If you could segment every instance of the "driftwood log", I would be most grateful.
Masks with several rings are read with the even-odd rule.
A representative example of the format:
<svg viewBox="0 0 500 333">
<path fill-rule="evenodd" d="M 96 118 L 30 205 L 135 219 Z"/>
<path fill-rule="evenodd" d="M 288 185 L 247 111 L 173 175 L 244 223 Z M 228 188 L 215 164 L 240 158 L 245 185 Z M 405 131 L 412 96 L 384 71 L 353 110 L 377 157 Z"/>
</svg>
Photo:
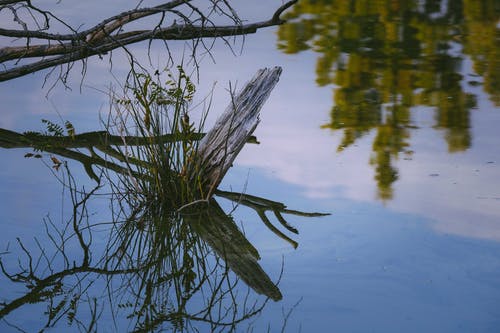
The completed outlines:
<svg viewBox="0 0 500 333">
<path fill-rule="evenodd" d="M 271 69 L 267 68 L 259 70 L 255 75 L 236 96 L 232 96 L 232 99 L 225 111 L 218 119 L 214 126 L 201 141 L 197 151 L 196 162 L 203 170 L 201 177 L 204 181 L 205 192 L 208 198 L 212 196 L 228 170 L 231 166 L 244 145 L 252 135 L 259 122 L 260 110 L 278 81 L 282 71 L 281 67 L 275 67 Z"/>
</svg>

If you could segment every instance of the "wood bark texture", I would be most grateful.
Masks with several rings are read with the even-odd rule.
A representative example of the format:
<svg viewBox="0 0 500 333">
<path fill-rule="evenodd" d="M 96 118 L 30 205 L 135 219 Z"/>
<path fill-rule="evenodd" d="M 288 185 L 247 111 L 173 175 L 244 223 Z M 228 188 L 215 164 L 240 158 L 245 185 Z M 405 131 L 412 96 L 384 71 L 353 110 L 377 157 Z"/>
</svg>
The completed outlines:
<svg viewBox="0 0 500 333">
<path fill-rule="evenodd" d="M 197 151 L 196 161 L 202 169 L 202 177 L 205 181 L 205 186 L 207 197 L 211 196 L 245 144 L 252 134 L 259 123 L 260 110 L 278 81 L 282 71 L 281 67 L 260 69 L 255 75 L 236 96 L 232 96 L 232 99 L 225 111 L 218 119 L 214 126 L 201 141 Z"/>
</svg>

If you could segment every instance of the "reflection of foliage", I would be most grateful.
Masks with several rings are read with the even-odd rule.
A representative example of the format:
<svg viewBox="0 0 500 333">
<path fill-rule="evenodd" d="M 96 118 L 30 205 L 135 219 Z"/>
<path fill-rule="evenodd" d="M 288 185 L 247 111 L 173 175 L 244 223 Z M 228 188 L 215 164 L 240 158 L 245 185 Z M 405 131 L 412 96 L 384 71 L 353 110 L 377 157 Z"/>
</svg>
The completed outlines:
<svg viewBox="0 0 500 333">
<path fill-rule="evenodd" d="M 391 198 L 391 185 L 398 177 L 392 161 L 407 150 L 411 127 L 411 108 L 417 106 L 430 106 L 436 109 L 436 128 L 444 131 L 450 152 L 461 151 L 470 147 L 470 110 L 476 106 L 475 97 L 463 91 L 461 70 L 462 59 L 456 56 L 456 49 L 463 45 L 464 53 L 471 55 L 476 73 L 484 77 L 484 88 L 495 104 L 499 105 L 500 84 L 498 72 L 500 53 L 497 23 L 499 16 L 498 7 L 495 2 L 479 1 L 376 1 L 314 1 L 306 0 L 300 2 L 287 13 L 288 23 L 278 29 L 278 47 L 286 53 L 296 53 L 310 48 L 320 54 L 316 67 L 317 83 L 321 85 L 335 84 L 334 100 L 335 104 L 331 112 L 331 122 L 323 127 L 344 131 L 344 136 L 339 150 L 345 149 L 359 138 L 373 130 L 377 132 L 373 146 L 374 156 L 371 161 L 375 166 L 380 198 L 387 199 Z"/>
<path fill-rule="evenodd" d="M 464 37 L 463 44 L 465 53 L 471 56 L 476 73 L 484 78 L 484 90 L 489 94 L 492 101 L 496 106 L 500 106 L 500 30 L 498 26 L 498 22 L 500 14 L 500 7 L 497 1 L 484 1 L 464 0 L 464 12 L 468 14 L 464 18 Z"/>
</svg>

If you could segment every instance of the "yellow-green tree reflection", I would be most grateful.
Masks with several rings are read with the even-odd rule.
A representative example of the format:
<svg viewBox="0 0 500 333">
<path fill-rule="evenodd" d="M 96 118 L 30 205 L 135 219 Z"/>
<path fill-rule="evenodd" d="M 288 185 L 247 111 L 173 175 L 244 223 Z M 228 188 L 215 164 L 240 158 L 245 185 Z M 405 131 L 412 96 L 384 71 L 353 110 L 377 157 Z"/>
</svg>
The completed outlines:
<svg viewBox="0 0 500 333">
<path fill-rule="evenodd" d="M 310 48 L 319 54 L 316 66 L 317 85 L 335 85 L 334 98 L 330 122 L 322 127 L 343 131 L 343 138 L 338 150 L 347 148 L 363 135 L 376 131 L 370 163 L 375 167 L 379 198 L 384 200 L 392 198 L 392 183 L 399 178 L 393 161 L 408 150 L 411 128 L 415 127 L 412 117 L 412 108 L 416 106 L 427 106 L 435 109 L 435 129 L 442 131 L 450 152 L 462 151 L 469 148 L 471 143 L 470 122 L 470 111 L 476 106 L 476 97 L 464 90 L 464 85 L 481 83 L 462 75 L 463 55 L 469 55 L 473 62 L 474 69 L 484 82 L 484 89 L 496 105 L 500 105 L 499 62 L 499 1 L 317 1 L 307 0 L 298 3 L 288 14 L 289 22 L 278 29 L 278 48 L 286 53 L 297 53 Z"/>
<path fill-rule="evenodd" d="M 484 89 L 489 95 L 491 100 L 496 106 L 500 106 L 500 26 L 499 17 L 500 5 L 498 1 L 482 1 L 464 0 L 464 12 L 468 14 L 464 16 L 464 36 L 463 41 L 464 53 L 471 56 L 476 73 L 484 78 Z"/>
</svg>

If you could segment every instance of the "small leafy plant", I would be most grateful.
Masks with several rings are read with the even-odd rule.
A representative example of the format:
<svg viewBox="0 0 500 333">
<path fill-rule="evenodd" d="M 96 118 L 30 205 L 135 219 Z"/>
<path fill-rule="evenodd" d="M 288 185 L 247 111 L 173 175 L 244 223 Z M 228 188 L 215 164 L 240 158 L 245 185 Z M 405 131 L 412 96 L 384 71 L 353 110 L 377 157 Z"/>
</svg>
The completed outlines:
<svg viewBox="0 0 500 333">
<path fill-rule="evenodd" d="M 200 175 L 202 170 L 193 160 L 198 147 L 198 139 L 202 133 L 204 115 L 197 126 L 190 120 L 189 111 L 196 90 L 195 86 L 182 67 L 178 65 L 176 74 L 166 71 L 166 80 L 162 81 L 162 75 L 157 72 L 153 75 L 146 73 L 134 73 L 129 83 L 125 87 L 123 96 L 113 99 L 116 115 L 115 124 L 122 137 L 139 137 L 148 138 L 147 144 L 133 146 L 133 144 L 123 146 L 121 153 L 126 159 L 130 174 L 122 176 L 119 183 L 126 188 L 120 191 L 128 194 L 126 200 L 145 214 L 161 214 L 167 212 L 174 212 L 182 206 L 203 197 Z M 131 175 L 143 175 L 138 177 Z"/>
<path fill-rule="evenodd" d="M 31 145 L 35 153 L 28 153 L 23 156 L 26 158 L 42 158 L 42 155 L 37 152 L 48 151 L 55 146 L 57 146 L 57 141 L 52 140 L 54 137 L 59 138 L 66 136 L 73 140 L 75 137 L 75 129 L 72 123 L 67 120 L 64 123 L 64 127 L 47 119 L 40 120 L 46 125 L 46 131 L 44 132 L 29 131 L 22 133 L 31 140 Z M 52 168 L 58 171 L 62 163 L 58 158 L 52 155 L 50 157 L 52 164 Z"/>
</svg>

